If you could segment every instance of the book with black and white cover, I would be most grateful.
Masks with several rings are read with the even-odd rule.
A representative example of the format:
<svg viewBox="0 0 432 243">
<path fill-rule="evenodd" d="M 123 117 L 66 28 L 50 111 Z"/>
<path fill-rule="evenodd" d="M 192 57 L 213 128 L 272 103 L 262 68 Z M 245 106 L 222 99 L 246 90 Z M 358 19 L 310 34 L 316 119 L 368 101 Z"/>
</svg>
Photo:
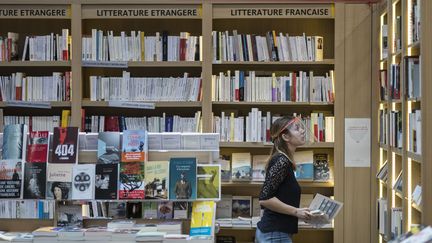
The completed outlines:
<svg viewBox="0 0 432 243">
<path fill-rule="evenodd" d="M 7 160 L 0 160 L 0 198 L 5 199 L 7 198 L 10 199 L 14 198 L 19 199 L 22 197 L 21 191 L 22 187 L 23 165 L 22 161 L 17 159 L 11 159 Z"/>
<path fill-rule="evenodd" d="M 47 169 L 47 163 L 24 163 L 24 175 L 23 198 L 26 199 L 45 199 L 46 187 L 47 177 L 46 179 Z"/>
<path fill-rule="evenodd" d="M 109 202 L 108 205 L 108 217 L 115 219 L 122 219 L 126 218 L 126 202 Z"/>
<path fill-rule="evenodd" d="M 77 164 L 73 166 L 72 194 L 72 199 L 76 200 L 87 199 L 94 199 L 95 181 L 95 164 Z"/>
<path fill-rule="evenodd" d="M 334 219 L 341 209 L 343 205 L 343 203 L 317 193 L 311 203 L 309 207 L 310 212 L 315 216 L 311 218 L 313 219 L 309 223 L 319 227 L 320 225 L 324 225 L 329 223 Z"/>
<path fill-rule="evenodd" d="M 78 127 L 54 127 L 53 142 L 51 157 L 51 163 L 76 163 L 78 158 L 77 151 L 78 153 Z"/>
<path fill-rule="evenodd" d="M 4 127 L 3 135 L 2 156 L 2 160 L 14 159 L 23 160 L 25 157 L 26 153 L 27 129 L 28 131 L 27 125 L 21 124 L 11 124 Z"/>
<path fill-rule="evenodd" d="M 80 204 L 64 204 L 60 203 L 57 208 L 57 226 L 62 227 L 70 226 L 75 227 L 83 227 L 82 208 Z"/>
<path fill-rule="evenodd" d="M 117 195 L 118 191 L 118 176 L 119 172 L 118 170 L 119 164 L 96 164 L 95 181 L 95 199 L 115 200 L 119 197 Z"/>
<path fill-rule="evenodd" d="M 174 201 L 176 202 L 173 202 L 174 215 L 173 216 L 174 219 L 187 219 L 188 217 L 188 202 Z"/>
<path fill-rule="evenodd" d="M 232 199 L 232 218 L 244 217 L 245 218 L 250 218 L 251 216 L 252 210 L 251 212 L 252 204 L 252 197 L 250 196 L 233 196 Z"/>
<path fill-rule="evenodd" d="M 127 209 L 126 213 L 126 217 L 130 219 L 131 218 L 142 218 L 142 202 L 127 202 L 126 205 L 126 209 Z"/>
<path fill-rule="evenodd" d="M 120 161 L 120 152 L 121 154 L 120 145 L 120 133 L 118 132 L 100 132 L 98 135 L 98 154 L 97 152 L 98 159 L 97 163 L 100 164 L 104 164 L 119 163 Z"/>
<path fill-rule="evenodd" d="M 47 168 L 47 176 L 46 195 L 46 199 L 65 200 L 72 198 L 72 182 L 73 168 L 73 164 L 54 164 L 48 163 Z"/>
</svg>

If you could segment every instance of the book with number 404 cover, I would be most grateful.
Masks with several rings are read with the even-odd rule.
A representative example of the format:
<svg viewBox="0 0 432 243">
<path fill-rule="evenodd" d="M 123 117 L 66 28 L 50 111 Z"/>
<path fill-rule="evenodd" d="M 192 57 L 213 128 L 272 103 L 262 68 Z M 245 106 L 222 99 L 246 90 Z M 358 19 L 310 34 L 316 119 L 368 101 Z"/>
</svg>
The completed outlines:
<svg viewBox="0 0 432 243">
<path fill-rule="evenodd" d="M 53 141 L 52 156 L 51 163 L 76 163 L 78 158 L 77 154 L 78 144 L 78 127 L 54 127 Z"/>
</svg>

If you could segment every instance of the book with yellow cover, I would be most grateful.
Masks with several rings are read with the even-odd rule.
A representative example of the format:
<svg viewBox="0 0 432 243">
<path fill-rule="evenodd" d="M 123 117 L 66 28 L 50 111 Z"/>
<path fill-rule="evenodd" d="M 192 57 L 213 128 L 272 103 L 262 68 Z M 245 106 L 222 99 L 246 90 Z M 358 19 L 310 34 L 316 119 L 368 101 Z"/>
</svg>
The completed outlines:
<svg viewBox="0 0 432 243">
<path fill-rule="evenodd" d="M 214 201 L 194 201 L 192 206 L 192 210 L 190 230 L 190 236 L 194 238 L 211 238 L 213 235 L 213 227 L 215 219 L 215 209 L 216 205 Z"/>
</svg>

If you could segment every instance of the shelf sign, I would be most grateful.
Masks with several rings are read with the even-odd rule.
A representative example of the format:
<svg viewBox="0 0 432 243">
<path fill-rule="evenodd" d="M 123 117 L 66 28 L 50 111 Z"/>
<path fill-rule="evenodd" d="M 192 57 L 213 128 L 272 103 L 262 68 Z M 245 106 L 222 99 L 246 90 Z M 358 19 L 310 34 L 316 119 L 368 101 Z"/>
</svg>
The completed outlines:
<svg viewBox="0 0 432 243">
<path fill-rule="evenodd" d="M 278 5 L 266 5 L 215 5 L 213 9 L 213 14 L 214 18 L 334 18 L 334 4 L 300 4 Z"/>
<path fill-rule="evenodd" d="M 70 5 L 3 5 L 0 9 L 0 18 L 52 18 L 56 19 L 67 18 L 71 17 Z"/>
<path fill-rule="evenodd" d="M 202 13 L 201 5 L 171 5 L 167 6 L 155 5 L 84 5 L 82 12 L 82 18 L 85 19 L 108 18 L 112 19 L 113 18 L 169 18 L 182 19 L 201 18 L 201 11 Z"/>
<path fill-rule="evenodd" d="M 140 109 L 155 109 L 155 104 L 153 103 L 134 102 L 126 101 L 108 101 L 108 106 L 111 107 L 131 108 Z"/>
<path fill-rule="evenodd" d="M 6 103 L 6 106 L 11 107 L 25 107 L 32 108 L 47 109 L 51 109 L 51 103 L 49 102 L 42 102 L 24 101 L 8 101 L 4 103 Z"/>
<path fill-rule="evenodd" d="M 85 67 L 96 67 L 113 68 L 128 68 L 128 62 L 126 61 L 82 61 L 82 66 Z"/>
</svg>

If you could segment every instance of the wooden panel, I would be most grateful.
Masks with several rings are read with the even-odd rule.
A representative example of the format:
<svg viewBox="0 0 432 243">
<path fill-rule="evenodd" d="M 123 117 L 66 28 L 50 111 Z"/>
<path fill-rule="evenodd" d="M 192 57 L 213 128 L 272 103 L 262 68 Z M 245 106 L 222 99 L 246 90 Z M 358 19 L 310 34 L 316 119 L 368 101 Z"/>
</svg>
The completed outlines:
<svg viewBox="0 0 432 243">
<path fill-rule="evenodd" d="M 73 45 L 71 56 L 72 54 L 72 90 L 71 97 L 72 101 L 71 114 L 71 126 L 76 126 L 81 128 L 81 111 L 82 89 L 82 70 L 81 66 L 82 62 L 80 57 L 81 57 L 82 44 L 81 37 L 82 30 L 81 15 L 81 5 L 74 3 L 72 6 L 72 14 L 73 14 L 71 23 L 72 27 L 71 29 L 72 39 L 72 47 Z"/>
<path fill-rule="evenodd" d="M 212 132 L 212 111 L 211 94 L 212 90 L 211 83 L 213 52 L 209 51 L 203 51 L 202 81 L 202 91 L 203 95 L 202 102 L 202 114 L 203 118 L 202 131 L 205 132 Z M 213 24 L 212 5 L 208 3 L 203 3 L 203 18 L 202 22 L 203 44 L 203 50 L 212 50 L 212 37 Z"/>
</svg>

